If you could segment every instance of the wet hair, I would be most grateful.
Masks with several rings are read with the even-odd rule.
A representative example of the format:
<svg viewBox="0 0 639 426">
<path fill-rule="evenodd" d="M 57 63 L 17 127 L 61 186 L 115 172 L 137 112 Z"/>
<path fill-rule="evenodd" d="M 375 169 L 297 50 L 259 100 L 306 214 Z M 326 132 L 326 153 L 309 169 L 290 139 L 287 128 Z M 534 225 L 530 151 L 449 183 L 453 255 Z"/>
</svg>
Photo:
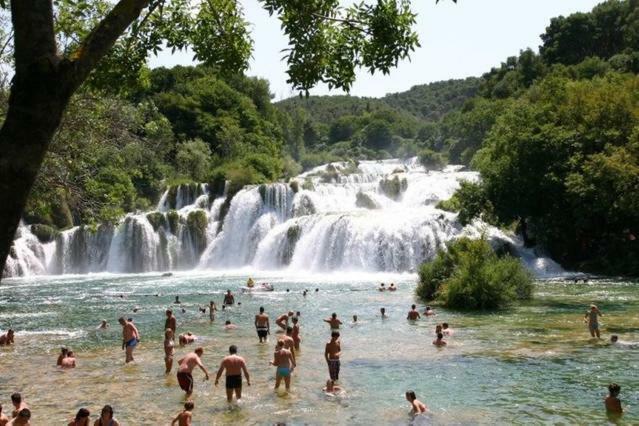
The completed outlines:
<svg viewBox="0 0 639 426">
<path fill-rule="evenodd" d="M 293 317 L 292 320 L 292 321 L 295 325 L 299 320 L 299 318 L 297 317 Z"/>
<path fill-rule="evenodd" d="M 442 322 L 442 328 L 447 329 L 449 327 L 448 323 L 444 322 L 443 324 Z"/>
<path fill-rule="evenodd" d="M 619 395 L 621 389 L 619 385 L 615 383 L 610 383 L 612 384 L 609 384 L 608 388 L 610 395 L 611 396 L 615 397 Z"/>
<path fill-rule="evenodd" d="M 101 414 L 108 413 L 113 417 L 114 411 L 111 405 L 106 405 L 102 408 L 101 413 Z"/>
<path fill-rule="evenodd" d="M 194 402 L 192 401 L 186 401 L 184 405 L 185 410 L 187 410 L 189 411 L 194 409 Z"/>
<path fill-rule="evenodd" d="M 69 349 L 68 351 L 68 348 L 65 347 L 61 347 L 61 353 L 64 354 L 68 353 Z"/>
<path fill-rule="evenodd" d="M 315 292 L 318 292 L 320 290 L 317 288 L 316 287 Z"/>
<path fill-rule="evenodd" d="M 436 332 L 438 332 L 437 330 L 441 330 L 442 329 L 442 325 L 441 324 L 437 324 L 436 326 Z"/>
<path fill-rule="evenodd" d="M 27 418 L 25 419 L 30 419 L 31 415 L 31 413 L 29 409 L 28 408 L 24 408 L 18 413 L 18 417 Z"/>
<path fill-rule="evenodd" d="M 288 334 L 292 333 L 293 329 L 290 325 L 288 328 L 287 326 L 286 333 Z"/>
<path fill-rule="evenodd" d="M 616 335 L 612 335 L 610 340 L 612 341 L 610 342 L 617 342 L 618 340 L 618 336 Z"/>
<path fill-rule="evenodd" d="M 133 318 L 128 318 L 127 321 L 129 322 L 133 322 Z"/>
<path fill-rule="evenodd" d="M 203 347 L 198 347 L 193 351 L 196 353 L 203 353 L 204 351 Z"/>
<path fill-rule="evenodd" d="M 11 395 L 11 399 L 13 403 L 20 403 L 22 400 L 21 394 L 17 392 Z"/>
<path fill-rule="evenodd" d="M 88 418 L 90 415 L 90 413 L 88 409 L 84 408 L 80 408 L 76 415 L 75 420 L 79 420 L 84 418 Z"/>
<path fill-rule="evenodd" d="M 225 325 L 230 325 L 231 323 L 231 321 L 230 320 L 226 320 Z"/>
<path fill-rule="evenodd" d="M 230 293 L 232 291 L 229 289 L 227 289 L 227 293 Z"/>
<path fill-rule="evenodd" d="M 287 287 L 286 292 L 290 292 L 290 288 L 289 290 Z"/>
<path fill-rule="evenodd" d="M 118 322 L 121 322 L 119 323 L 125 322 L 125 318 L 124 317 L 120 317 L 118 320 Z"/>
<path fill-rule="evenodd" d="M 356 320 L 357 320 L 357 315 L 353 315 L 353 319 Z"/>
<path fill-rule="evenodd" d="M 380 307 L 380 312 L 385 312 L 385 308 L 383 306 L 381 309 Z"/>
<path fill-rule="evenodd" d="M 260 307 L 259 309 L 260 313 L 263 313 L 264 311 L 264 307 Z"/>
<path fill-rule="evenodd" d="M 432 310 L 430 306 L 426 306 L 426 310 Z"/>
<path fill-rule="evenodd" d="M 337 315 L 336 313 L 332 313 L 331 317 L 332 315 L 332 319 L 333 317 L 334 319 L 338 316 Z"/>
<path fill-rule="evenodd" d="M 301 312 L 299 311 L 297 311 L 296 314 L 298 317 L 301 316 Z"/>
<path fill-rule="evenodd" d="M 416 309 L 416 305 L 414 304 L 412 305 L 411 306 L 411 307 L 413 310 Z"/>
<path fill-rule="evenodd" d="M 229 353 L 232 354 L 236 354 L 237 352 L 237 346 L 235 345 L 231 345 L 229 348 Z"/>
<path fill-rule="evenodd" d="M 172 314 L 172 310 L 171 309 L 167 309 L 166 312 L 166 314 Z"/>
<path fill-rule="evenodd" d="M 72 357 L 75 355 L 73 351 L 68 351 L 67 354 L 67 356 Z"/>
<path fill-rule="evenodd" d="M 411 401 L 416 399 L 416 395 L 414 391 L 410 390 L 408 391 L 406 391 L 406 397 L 410 399 Z"/>
<path fill-rule="evenodd" d="M 292 311 L 288 311 L 288 316 L 293 316 L 294 314 L 294 312 Z"/>
<path fill-rule="evenodd" d="M 442 338 L 443 340 L 443 335 L 441 332 L 437 334 L 437 338 L 441 340 Z"/>
<path fill-rule="evenodd" d="M 334 331 L 331 333 L 331 337 L 335 337 L 336 338 L 340 336 L 340 333 L 338 331 Z"/>
</svg>

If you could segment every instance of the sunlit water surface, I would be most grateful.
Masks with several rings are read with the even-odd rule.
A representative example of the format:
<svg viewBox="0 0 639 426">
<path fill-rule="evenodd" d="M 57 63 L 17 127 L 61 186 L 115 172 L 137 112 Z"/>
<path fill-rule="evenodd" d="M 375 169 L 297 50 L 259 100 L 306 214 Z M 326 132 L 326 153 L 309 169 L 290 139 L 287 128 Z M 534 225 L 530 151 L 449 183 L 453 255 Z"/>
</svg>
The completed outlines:
<svg viewBox="0 0 639 426">
<path fill-rule="evenodd" d="M 177 312 L 178 332 L 193 331 L 205 348 L 204 363 L 213 375 L 231 343 L 238 345 L 240 354 L 247 359 L 252 380 L 239 407 L 227 407 L 223 384 L 216 388 L 196 370 L 194 425 L 227 424 L 408 424 L 412 422 L 403 392 L 413 388 L 432 413 L 416 420 L 415 424 L 606 424 L 603 402 L 608 382 L 619 382 L 626 413 L 620 424 L 639 424 L 639 349 L 610 347 L 605 343 L 612 332 L 625 341 L 639 342 L 639 285 L 615 280 L 584 283 L 538 282 L 534 301 L 524 306 L 489 314 L 453 312 L 437 308 L 438 315 L 409 324 L 405 316 L 414 300 L 414 276 L 330 275 L 308 277 L 255 274 L 256 280 L 274 283 L 276 292 L 246 295 L 239 292 L 247 276 L 247 272 L 210 275 L 130 275 L 70 276 L 5 280 L 0 287 L 0 329 L 16 328 L 16 347 L 0 348 L 0 403 L 10 408 L 9 394 L 20 390 L 32 408 L 34 425 L 64 424 L 82 406 L 96 414 L 104 404 L 112 404 L 122 425 L 165 425 L 181 408 L 184 398 L 173 373 L 165 377 L 162 346 L 164 311 L 179 294 L 187 313 Z M 301 311 L 302 345 L 290 395 L 273 393 L 274 369 L 270 365 L 275 334 L 267 345 L 259 345 L 252 323 L 259 306 L 264 306 L 272 318 L 289 310 Z M 322 352 L 330 331 L 322 319 L 336 311 L 345 323 L 342 332 L 343 361 L 340 381 L 347 393 L 336 398 L 321 392 L 328 375 Z M 120 346 L 120 329 L 116 320 L 121 315 L 134 318 L 143 338 L 135 353 L 136 363 L 126 366 Z M 219 313 L 213 324 L 196 308 L 214 300 L 219 304 L 226 289 L 233 290 L 241 306 Z M 591 341 L 582 317 L 586 307 L 593 302 L 598 304 L 605 315 L 602 320 L 603 341 Z M 69 346 L 78 353 L 78 369 L 60 372 L 54 364 L 61 345 Z M 435 322 L 448 322 L 455 331 L 446 348 L 438 349 L 431 344 Z M 375 285 L 381 280 L 399 284 L 397 293 L 379 293 Z M 103 333 L 95 330 L 101 318 L 108 319 L 112 329 Z M 236 331 L 223 331 L 226 318 L 240 325 Z M 378 315 L 380 307 L 385 307 L 390 317 L 383 321 Z M 358 314 L 361 324 L 350 326 L 351 315 Z M 176 359 L 187 351 L 178 348 Z"/>
</svg>

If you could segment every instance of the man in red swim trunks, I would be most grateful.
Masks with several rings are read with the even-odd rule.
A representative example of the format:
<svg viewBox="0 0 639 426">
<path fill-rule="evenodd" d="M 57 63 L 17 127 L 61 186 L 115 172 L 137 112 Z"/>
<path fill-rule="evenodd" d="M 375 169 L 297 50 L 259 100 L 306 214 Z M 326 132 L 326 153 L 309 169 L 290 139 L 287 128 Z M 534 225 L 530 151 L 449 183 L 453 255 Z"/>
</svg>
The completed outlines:
<svg viewBox="0 0 639 426">
<path fill-rule="evenodd" d="M 191 397 L 193 390 L 193 381 L 192 372 L 196 365 L 205 373 L 205 380 L 209 380 L 209 373 L 202 363 L 200 359 L 204 351 L 202 347 L 197 347 L 194 352 L 188 354 L 183 358 L 178 361 L 179 366 L 177 374 L 177 378 L 180 386 L 186 393 L 187 400 Z"/>
</svg>

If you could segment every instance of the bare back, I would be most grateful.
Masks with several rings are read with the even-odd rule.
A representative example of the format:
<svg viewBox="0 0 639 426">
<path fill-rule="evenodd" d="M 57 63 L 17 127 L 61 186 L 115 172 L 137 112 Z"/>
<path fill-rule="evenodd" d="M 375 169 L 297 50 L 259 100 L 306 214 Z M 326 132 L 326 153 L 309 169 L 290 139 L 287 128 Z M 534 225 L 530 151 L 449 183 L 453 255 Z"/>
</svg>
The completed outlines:
<svg viewBox="0 0 639 426">
<path fill-rule="evenodd" d="M 237 355 L 229 355 L 224 358 L 222 362 L 222 366 L 226 369 L 226 374 L 230 376 L 241 375 L 242 370 L 246 369 L 246 364 L 244 358 Z"/>
<path fill-rule="evenodd" d="M 192 352 L 193 353 L 188 353 L 185 357 L 180 360 L 178 372 L 192 373 L 193 369 L 197 366 L 201 366 L 201 362 L 199 357 L 196 353 Z"/>
</svg>

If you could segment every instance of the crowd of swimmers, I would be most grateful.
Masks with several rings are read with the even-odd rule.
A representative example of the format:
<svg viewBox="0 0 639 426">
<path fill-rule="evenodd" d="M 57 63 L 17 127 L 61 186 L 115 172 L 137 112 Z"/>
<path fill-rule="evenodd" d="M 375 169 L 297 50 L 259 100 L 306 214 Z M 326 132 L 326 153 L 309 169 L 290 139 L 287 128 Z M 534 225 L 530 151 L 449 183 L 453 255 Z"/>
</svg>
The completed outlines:
<svg viewBox="0 0 639 426">
<path fill-rule="evenodd" d="M 288 311 L 276 317 L 275 322 L 279 330 L 272 358 L 269 364 L 275 367 L 275 391 L 279 389 L 283 381 L 286 392 L 290 391 L 292 374 L 297 366 L 296 354 L 302 341 L 300 330 L 300 312 Z M 202 362 L 204 348 L 199 346 L 177 361 L 177 380 L 186 397 L 184 408 L 173 420 L 172 425 L 190 425 L 195 404 L 191 399 L 194 386 L 193 371 L 197 366 L 204 374 L 205 380 L 209 380 L 209 372 Z M 234 398 L 239 401 L 242 397 L 243 376 L 250 387 L 250 377 L 246 361 L 239 353 L 236 344 L 228 347 L 228 355 L 222 359 L 215 378 L 215 386 L 218 386 L 220 378 L 224 373 L 227 402 L 232 403 Z M 341 365 L 341 352 L 340 327 L 344 325 L 335 312 L 324 320 L 330 327 L 330 338 L 325 345 L 324 355 L 329 377 L 323 389 L 327 394 L 335 395 L 346 391 L 338 384 Z M 177 321 L 172 309 L 167 309 L 164 330 L 165 375 L 171 373 L 173 367 Z M 122 328 L 122 348 L 125 352 L 125 364 L 134 361 L 133 352 L 141 338 L 140 332 L 131 318 L 120 317 L 118 321 Z M 31 411 L 19 393 L 14 393 L 11 398 L 14 409 L 10 420 L 3 412 L 0 404 L 0 425 L 29 425 Z M 270 319 L 261 306 L 253 321 L 260 344 L 267 343 L 270 332 Z M 614 382 L 608 386 L 609 393 L 605 400 L 605 408 L 609 414 L 622 414 L 622 408 L 619 398 L 620 386 Z M 596 305 L 591 305 L 584 318 L 592 337 L 600 339 L 599 320 L 603 315 Z M 453 331 L 445 321 L 435 326 L 435 340 L 431 343 L 439 348 L 448 344 L 443 338 L 453 336 Z M 76 368 L 76 357 L 72 350 L 62 347 L 56 365 L 64 369 Z M 113 416 L 113 408 L 107 404 L 93 424 L 97 426 L 120 426 Z M 426 405 L 418 400 L 415 392 L 409 389 L 404 396 L 411 405 L 411 413 L 417 415 L 428 411 Z M 413 322 L 425 317 L 436 316 L 435 311 L 428 305 L 421 315 L 414 303 L 407 314 L 406 320 Z M 90 411 L 82 407 L 68 426 L 90 426 Z M 177 335 L 178 344 L 183 347 L 197 341 L 198 337 L 189 332 Z M 0 345 L 14 344 L 14 331 L 10 329 L 0 336 Z M 229 289 L 223 298 L 222 309 L 236 304 L 234 295 Z M 217 308 L 214 301 L 210 301 L 209 308 L 210 321 L 214 321 Z M 378 291 L 394 291 L 395 287 L 393 283 L 387 288 L 381 283 Z M 103 319 L 97 329 L 106 329 L 110 325 Z M 622 344 L 614 334 L 611 338 L 611 344 Z M 383 306 L 379 311 L 382 319 L 388 318 Z M 227 320 L 224 328 L 229 329 L 237 327 Z M 357 315 L 353 315 L 352 327 L 359 324 Z M 174 304 L 182 304 L 177 295 Z M 206 312 L 206 308 L 200 308 L 200 312 Z"/>
</svg>

